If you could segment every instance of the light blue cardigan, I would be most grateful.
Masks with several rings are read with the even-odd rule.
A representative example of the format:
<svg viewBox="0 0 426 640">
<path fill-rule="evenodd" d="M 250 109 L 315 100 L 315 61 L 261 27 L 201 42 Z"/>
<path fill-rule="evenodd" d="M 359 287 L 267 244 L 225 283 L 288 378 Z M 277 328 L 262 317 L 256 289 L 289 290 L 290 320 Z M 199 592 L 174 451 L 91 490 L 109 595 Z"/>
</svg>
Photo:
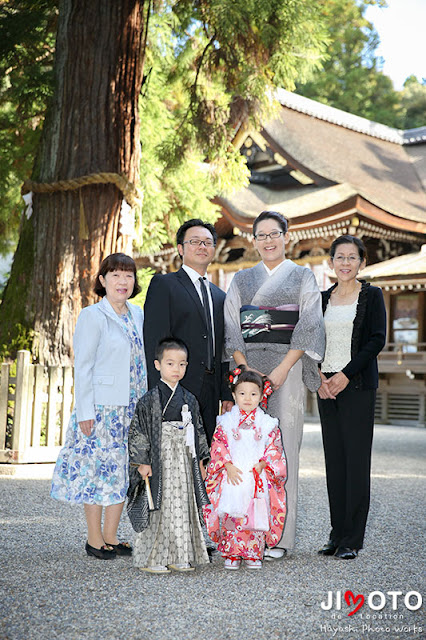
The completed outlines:
<svg viewBox="0 0 426 640">
<path fill-rule="evenodd" d="M 73 343 L 75 360 L 74 365 L 75 402 L 78 423 L 85 420 L 95 419 L 95 404 L 105 405 L 128 406 L 130 398 L 130 343 L 120 324 L 119 318 L 105 296 L 100 302 L 83 309 L 78 318 L 75 330 Z M 127 304 L 140 337 L 143 341 L 143 312 L 141 308 L 128 302 Z"/>
</svg>

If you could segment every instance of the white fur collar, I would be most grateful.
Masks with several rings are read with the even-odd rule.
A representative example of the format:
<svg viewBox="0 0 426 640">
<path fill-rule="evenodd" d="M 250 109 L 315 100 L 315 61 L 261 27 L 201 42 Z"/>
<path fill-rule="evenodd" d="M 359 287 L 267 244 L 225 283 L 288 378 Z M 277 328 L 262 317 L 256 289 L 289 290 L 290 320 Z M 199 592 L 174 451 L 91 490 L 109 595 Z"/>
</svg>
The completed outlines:
<svg viewBox="0 0 426 640">
<path fill-rule="evenodd" d="M 267 431 L 268 434 L 274 427 L 278 425 L 278 420 L 268 415 L 259 407 L 257 408 L 255 419 L 256 426 L 261 428 L 262 432 Z M 218 423 L 227 431 L 238 425 L 239 417 L 239 407 L 235 404 L 231 411 L 224 414 L 218 417 Z"/>
</svg>

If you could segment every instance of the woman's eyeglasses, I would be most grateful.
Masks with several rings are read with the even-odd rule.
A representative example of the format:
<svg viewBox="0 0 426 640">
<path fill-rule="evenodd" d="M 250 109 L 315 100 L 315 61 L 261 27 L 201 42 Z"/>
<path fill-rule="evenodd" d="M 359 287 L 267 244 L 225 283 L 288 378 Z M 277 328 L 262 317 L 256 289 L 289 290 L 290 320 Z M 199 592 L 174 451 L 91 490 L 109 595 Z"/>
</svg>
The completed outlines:
<svg viewBox="0 0 426 640">
<path fill-rule="evenodd" d="M 285 232 L 281 231 L 275 230 L 268 234 L 264 233 L 262 233 L 256 234 L 254 237 L 256 240 L 261 242 L 265 241 L 268 237 L 272 239 L 277 239 Z"/>
<path fill-rule="evenodd" d="M 351 264 L 355 264 L 361 260 L 362 259 L 358 256 L 353 255 L 349 256 L 346 256 L 338 255 L 334 257 L 333 256 L 333 261 L 339 263 L 343 263 L 347 261 Z"/>
</svg>

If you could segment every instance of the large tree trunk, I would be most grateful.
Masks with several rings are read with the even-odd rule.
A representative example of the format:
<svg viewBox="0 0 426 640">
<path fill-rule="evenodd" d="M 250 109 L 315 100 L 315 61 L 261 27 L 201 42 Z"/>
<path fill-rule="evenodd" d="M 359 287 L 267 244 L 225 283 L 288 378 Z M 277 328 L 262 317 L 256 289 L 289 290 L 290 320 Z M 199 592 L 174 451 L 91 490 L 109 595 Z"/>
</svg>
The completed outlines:
<svg viewBox="0 0 426 640">
<path fill-rule="evenodd" d="M 100 172 L 123 174 L 133 183 L 138 183 L 140 155 L 138 101 L 141 87 L 144 51 L 144 36 L 149 4 L 147 0 L 62 0 L 60 4 L 55 64 L 55 88 L 53 102 L 46 120 L 33 178 L 37 183 L 51 183 Z M 10 278 L 0 310 L 0 344 L 13 341 L 26 328 L 33 337 L 33 351 L 41 363 L 66 364 L 70 361 L 74 325 L 81 308 L 96 301 L 92 289 L 95 275 L 102 259 L 115 251 L 131 252 L 131 240 L 119 233 L 119 217 L 123 194 L 115 185 L 87 185 L 78 190 L 33 195 L 33 216 L 24 223 Z"/>
</svg>

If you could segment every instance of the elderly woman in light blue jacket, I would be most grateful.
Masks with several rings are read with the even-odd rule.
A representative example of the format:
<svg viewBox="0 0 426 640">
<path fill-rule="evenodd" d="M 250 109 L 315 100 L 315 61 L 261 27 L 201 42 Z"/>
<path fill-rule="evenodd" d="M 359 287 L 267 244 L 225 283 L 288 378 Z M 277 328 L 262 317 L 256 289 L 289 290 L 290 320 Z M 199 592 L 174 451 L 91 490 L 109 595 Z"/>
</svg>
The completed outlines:
<svg viewBox="0 0 426 640">
<path fill-rule="evenodd" d="M 143 345 L 143 313 L 140 307 L 130 304 L 127 300 L 140 292 L 134 260 L 123 253 L 109 255 L 102 263 L 95 284 L 95 292 L 103 298 L 100 302 L 82 310 L 77 321 L 74 337 L 75 375 L 75 405 L 67 432 L 65 444 L 58 457 L 52 481 L 51 497 L 74 504 L 84 504 L 88 532 L 86 554 L 101 559 L 112 559 L 119 555 L 131 555 L 132 550 L 128 542 L 118 542 L 117 531 L 128 487 L 128 455 L 127 444 L 128 430 L 137 401 L 147 390 L 145 355 Z M 102 527 L 102 511 L 105 506 L 104 522 Z"/>
</svg>

